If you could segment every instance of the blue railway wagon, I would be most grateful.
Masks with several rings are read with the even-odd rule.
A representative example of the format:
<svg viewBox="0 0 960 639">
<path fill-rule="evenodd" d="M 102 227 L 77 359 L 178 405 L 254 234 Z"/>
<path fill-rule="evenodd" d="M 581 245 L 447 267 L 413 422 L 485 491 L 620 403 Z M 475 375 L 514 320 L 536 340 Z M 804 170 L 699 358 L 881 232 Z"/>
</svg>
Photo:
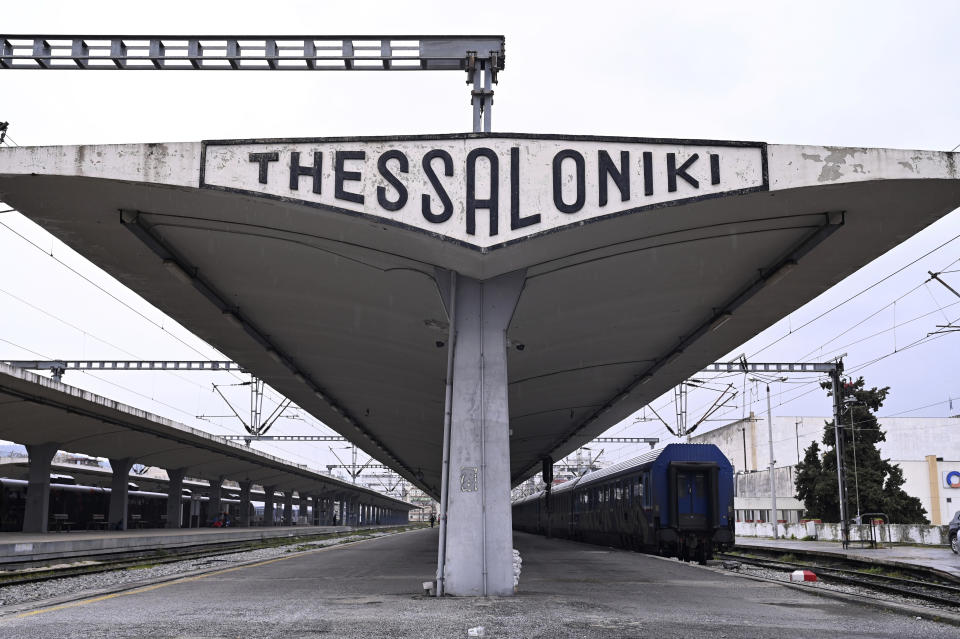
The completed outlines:
<svg viewBox="0 0 960 639">
<path fill-rule="evenodd" d="M 50 494 L 49 515 L 64 514 L 74 527 L 89 528 L 96 524 L 95 514 L 101 517 L 102 523 L 108 515 L 111 489 L 84 485 L 51 483 Z M 162 528 L 166 526 L 167 497 L 165 493 L 132 490 L 128 491 L 128 527 Z M 16 532 L 22 530 L 26 499 L 27 481 L 0 477 L 0 532 Z M 207 525 L 215 519 L 216 514 L 208 511 L 208 496 L 201 497 L 200 515 L 192 520 L 190 516 L 191 503 L 189 495 L 182 495 L 181 523 L 184 528 L 194 525 Z M 225 496 L 221 501 L 221 511 L 227 512 L 235 523 L 239 518 L 239 500 Z M 113 522 L 107 522 L 107 526 L 114 527 Z"/>
<path fill-rule="evenodd" d="M 552 535 L 593 543 L 616 546 L 703 562 L 711 557 L 715 549 L 733 544 L 733 470 L 729 461 L 716 446 L 701 444 L 671 444 L 663 448 L 553 487 L 549 496 L 544 492 L 519 500 L 513 506 L 514 527 L 529 532 Z"/>
</svg>

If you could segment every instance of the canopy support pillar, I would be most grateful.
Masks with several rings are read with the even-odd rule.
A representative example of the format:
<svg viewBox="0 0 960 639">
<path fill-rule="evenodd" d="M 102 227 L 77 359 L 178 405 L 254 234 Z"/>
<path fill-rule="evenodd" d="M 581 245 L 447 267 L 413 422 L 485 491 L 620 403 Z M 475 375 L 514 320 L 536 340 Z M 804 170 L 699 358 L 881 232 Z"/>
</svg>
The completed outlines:
<svg viewBox="0 0 960 639">
<path fill-rule="evenodd" d="M 451 320 L 451 340 L 447 347 L 453 349 L 451 366 L 447 374 L 453 378 L 448 400 L 449 425 L 445 430 L 444 451 L 446 470 L 442 488 L 441 538 L 438 560 L 438 595 L 480 596 L 513 594 L 512 550 L 512 518 L 510 504 L 509 430 L 506 330 L 511 320 L 525 282 L 525 272 L 517 271 L 485 281 L 444 273 L 438 274 Z"/>
</svg>

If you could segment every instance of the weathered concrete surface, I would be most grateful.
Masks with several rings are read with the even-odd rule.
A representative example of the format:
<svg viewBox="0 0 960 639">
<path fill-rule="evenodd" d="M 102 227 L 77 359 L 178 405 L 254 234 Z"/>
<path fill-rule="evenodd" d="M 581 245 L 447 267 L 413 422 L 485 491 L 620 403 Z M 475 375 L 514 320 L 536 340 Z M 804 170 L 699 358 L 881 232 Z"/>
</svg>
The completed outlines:
<svg viewBox="0 0 960 639">
<path fill-rule="evenodd" d="M 421 582 L 433 577 L 437 530 L 426 529 L 213 574 L 22 617 L 0 618 L 0 637 L 56 639 L 79 636 L 142 637 L 240 637 L 447 638 L 466 637 L 468 628 L 483 625 L 487 637 L 560 639 L 643 637 L 671 638 L 840 636 L 849 637 L 956 637 L 956 628 L 807 594 L 786 587 L 629 552 L 519 534 L 514 541 L 525 559 L 519 595 L 507 598 L 431 598 L 416 594 Z"/>
<path fill-rule="evenodd" d="M 850 274 L 960 205 L 957 153 L 694 141 L 507 135 L 420 136 L 414 139 L 319 139 L 0 149 L 0 197 L 322 421 L 435 496 L 439 496 L 447 323 L 435 276 L 437 267 L 480 280 L 525 268 L 528 280 L 507 330 L 509 399 L 511 481 L 517 482 L 539 470 L 543 456 L 561 458 Z M 431 170 L 451 200 L 446 207 L 422 162 L 436 150 Z M 724 311 L 732 318 L 714 331 L 711 326 Z M 248 331 L 271 336 L 268 347 Z M 387 174 L 405 185 L 403 195 Z"/>
</svg>

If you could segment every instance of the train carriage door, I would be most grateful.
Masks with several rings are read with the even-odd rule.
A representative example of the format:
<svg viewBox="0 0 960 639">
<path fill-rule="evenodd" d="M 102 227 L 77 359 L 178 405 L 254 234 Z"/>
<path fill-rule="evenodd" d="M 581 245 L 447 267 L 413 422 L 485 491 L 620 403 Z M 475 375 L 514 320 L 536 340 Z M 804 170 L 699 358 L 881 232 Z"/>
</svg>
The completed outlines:
<svg viewBox="0 0 960 639">
<path fill-rule="evenodd" d="M 710 469 L 706 467 L 698 467 L 691 464 L 678 465 L 674 470 L 674 491 L 676 517 L 675 521 L 677 528 L 694 528 L 701 529 L 707 527 L 711 519 L 710 478 Z"/>
</svg>

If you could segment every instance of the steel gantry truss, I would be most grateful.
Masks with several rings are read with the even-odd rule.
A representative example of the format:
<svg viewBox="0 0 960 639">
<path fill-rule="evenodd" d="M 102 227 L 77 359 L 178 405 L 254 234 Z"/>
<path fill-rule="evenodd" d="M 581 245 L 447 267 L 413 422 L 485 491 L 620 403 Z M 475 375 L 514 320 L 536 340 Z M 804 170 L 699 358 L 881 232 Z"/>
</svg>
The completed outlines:
<svg viewBox="0 0 960 639">
<path fill-rule="evenodd" d="M 835 449 L 838 479 L 838 493 L 842 533 L 842 544 L 845 549 L 849 543 L 849 512 L 844 459 L 844 440 L 841 436 L 841 416 L 845 409 L 841 378 L 844 368 L 842 358 L 846 355 L 842 355 L 828 362 L 811 363 L 749 363 L 744 355 L 733 361 L 713 364 L 702 370 L 706 372 L 718 372 L 751 374 L 780 373 L 824 373 L 830 376 L 833 397 Z M 777 537 L 777 517 L 773 451 L 772 419 L 770 407 L 769 379 L 767 385 L 768 426 L 770 449 L 771 512 L 774 528 L 774 537 Z"/>
<path fill-rule="evenodd" d="M 67 370 L 100 371 L 200 371 L 206 372 L 217 371 L 232 371 L 247 372 L 239 364 L 229 361 L 151 361 L 129 360 L 1 360 L 6 364 L 15 368 L 30 370 L 41 370 L 50 371 L 56 381 L 60 381 Z"/>
<path fill-rule="evenodd" d="M 501 36 L 415 36 L 411 35 L 285 36 L 246 35 L 242 36 L 74 35 L 0 34 L 0 70 L 105 70 L 284 71 L 422 71 L 455 70 L 467 72 L 470 85 L 474 132 L 491 131 L 493 95 L 491 87 L 505 63 L 505 38 Z"/>
</svg>

